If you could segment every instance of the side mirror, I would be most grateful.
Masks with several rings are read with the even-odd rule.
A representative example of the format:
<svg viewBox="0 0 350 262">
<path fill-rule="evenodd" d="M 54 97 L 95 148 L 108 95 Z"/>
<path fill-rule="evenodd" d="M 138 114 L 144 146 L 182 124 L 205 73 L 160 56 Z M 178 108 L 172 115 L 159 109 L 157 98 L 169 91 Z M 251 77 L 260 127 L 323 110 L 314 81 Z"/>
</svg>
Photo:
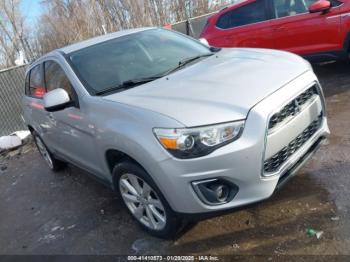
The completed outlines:
<svg viewBox="0 0 350 262">
<path fill-rule="evenodd" d="M 57 89 L 51 91 L 45 94 L 43 100 L 44 98 L 44 107 L 47 111 L 52 112 L 61 110 L 65 108 L 69 105 L 71 101 L 68 94 L 65 90 L 61 88 L 57 88 Z"/>
<path fill-rule="evenodd" d="M 330 1 L 326 0 L 319 0 L 309 6 L 309 12 L 311 13 L 324 12 L 328 11 L 331 7 L 331 5 Z"/>
<path fill-rule="evenodd" d="M 205 45 L 209 47 L 210 47 L 209 43 L 208 42 L 205 38 L 200 38 L 199 41 L 200 42 Z"/>
</svg>

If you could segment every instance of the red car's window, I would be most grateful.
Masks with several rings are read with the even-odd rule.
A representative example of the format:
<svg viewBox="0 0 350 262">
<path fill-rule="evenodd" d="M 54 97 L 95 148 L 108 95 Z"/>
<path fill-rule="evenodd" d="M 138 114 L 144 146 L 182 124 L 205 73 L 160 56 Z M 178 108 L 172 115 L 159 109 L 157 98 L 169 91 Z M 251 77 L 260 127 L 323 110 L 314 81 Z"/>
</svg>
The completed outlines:
<svg viewBox="0 0 350 262">
<path fill-rule="evenodd" d="M 283 17 L 292 16 L 303 13 L 307 13 L 308 11 L 308 6 L 314 2 L 316 1 L 312 0 L 306 0 L 308 1 L 300 0 L 273 0 L 274 4 L 275 16 L 277 18 Z"/>
<path fill-rule="evenodd" d="M 275 15 L 276 19 L 277 18 L 292 16 L 304 13 L 309 13 L 309 6 L 316 2 L 318 0 L 273 0 Z M 338 6 L 342 3 L 341 2 L 337 0 L 331 0 L 331 5 L 334 7 Z"/>
<path fill-rule="evenodd" d="M 262 0 L 257 0 L 257 1 L 238 8 L 227 12 L 220 16 L 217 22 L 216 27 L 223 29 L 227 29 L 236 27 L 255 23 L 264 21 L 268 19 L 265 7 L 265 2 Z"/>
<path fill-rule="evenodd" d="M 331 6 L 334 7 L 340 6 L 342 3 L 341 1 L 335 0 L 331 0 L 330 3 L 331 1 Z"/>
</svg>

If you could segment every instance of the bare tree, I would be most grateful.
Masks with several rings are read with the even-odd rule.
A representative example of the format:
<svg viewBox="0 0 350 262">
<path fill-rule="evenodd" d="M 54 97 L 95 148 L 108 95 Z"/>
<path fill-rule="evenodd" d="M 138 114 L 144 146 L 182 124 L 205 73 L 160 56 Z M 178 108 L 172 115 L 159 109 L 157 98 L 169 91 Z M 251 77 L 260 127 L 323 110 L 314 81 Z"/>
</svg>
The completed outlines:
<svg viewBox="0 0 350 262">
<path fill-rule="evenodd" d="M 26 54 L 26 58 L 29 60 L 42 54 L 69 44 L 99 35 L 103 34 L 131 28 L 147 26 L 162 26 L 185 20 L 189 18 L 211 12 L 233 1 L 229 0 L 186 0 L 41 0 L 42 14 L 39 18 L 36 26 L 31 28 L 31 32 L 25 28 L 25 24 L 29 27 L 25 18 L 20 12 L 19 4 L 21 0 L 0 0 L 0 64 L 2 63 L 6 66 L 10 66 L 14 65 L 18 53 L 22 51 Z"/>
<path fill-rule="evenodd" d="M 32 51 L 28 43 L 27 36 L 27 31 L 25 27 L 25 20 L 24 16 L 20 13 L 20 0 L 1 0 L 0 3 L 0 60 L 1 58 L 0 64 L 3 64 L 3 66 L 11 66 L 15 65 L 15 61 L 21 51 L 25 55 L 25 59 L 29 60 L 32 59 L 33 55 Z"/>
</svg>

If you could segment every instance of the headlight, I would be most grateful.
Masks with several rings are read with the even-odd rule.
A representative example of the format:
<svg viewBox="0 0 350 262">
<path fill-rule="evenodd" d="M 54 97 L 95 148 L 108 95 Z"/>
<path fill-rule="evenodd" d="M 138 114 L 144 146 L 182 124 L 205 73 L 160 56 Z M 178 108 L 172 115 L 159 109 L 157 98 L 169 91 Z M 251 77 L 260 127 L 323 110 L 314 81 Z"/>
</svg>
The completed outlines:
<svg viewBox="0 0 350 262">
<path fill-rule="evenodd" d="M 194 128 L 173 129 L 155 128 L 154 132 L 157 138 L 164 148 L 168 150 L 175 157 L 183 159 L 200 157 L 209 154 L 218 148 L 230 143 L 239 138 L 244 128 L 244 121 L 238 121 L 234 122 L 209 126 Z"/>
</svg>

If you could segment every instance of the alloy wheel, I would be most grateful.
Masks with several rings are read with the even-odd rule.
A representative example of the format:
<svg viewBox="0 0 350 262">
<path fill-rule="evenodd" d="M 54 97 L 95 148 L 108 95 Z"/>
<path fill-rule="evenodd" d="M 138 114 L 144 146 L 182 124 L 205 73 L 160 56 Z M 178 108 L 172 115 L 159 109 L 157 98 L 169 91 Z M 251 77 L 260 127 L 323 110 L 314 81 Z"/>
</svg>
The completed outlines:
<svg viewBox="0 0 350 262">
<path fill-rule="evenodd" d="M 161 230 L 165 227 L 167 220 L 165 210 L 163 205 L 160 199 L 153 188 L 149 184 L 139 177 L 132 174 L 125 174 L 120 177 L 119 184 L 120 192 L 123 199 L 126 205 L 135 218 L 141 223 L 147 227 L 153 230 Z"/>
</svg>

